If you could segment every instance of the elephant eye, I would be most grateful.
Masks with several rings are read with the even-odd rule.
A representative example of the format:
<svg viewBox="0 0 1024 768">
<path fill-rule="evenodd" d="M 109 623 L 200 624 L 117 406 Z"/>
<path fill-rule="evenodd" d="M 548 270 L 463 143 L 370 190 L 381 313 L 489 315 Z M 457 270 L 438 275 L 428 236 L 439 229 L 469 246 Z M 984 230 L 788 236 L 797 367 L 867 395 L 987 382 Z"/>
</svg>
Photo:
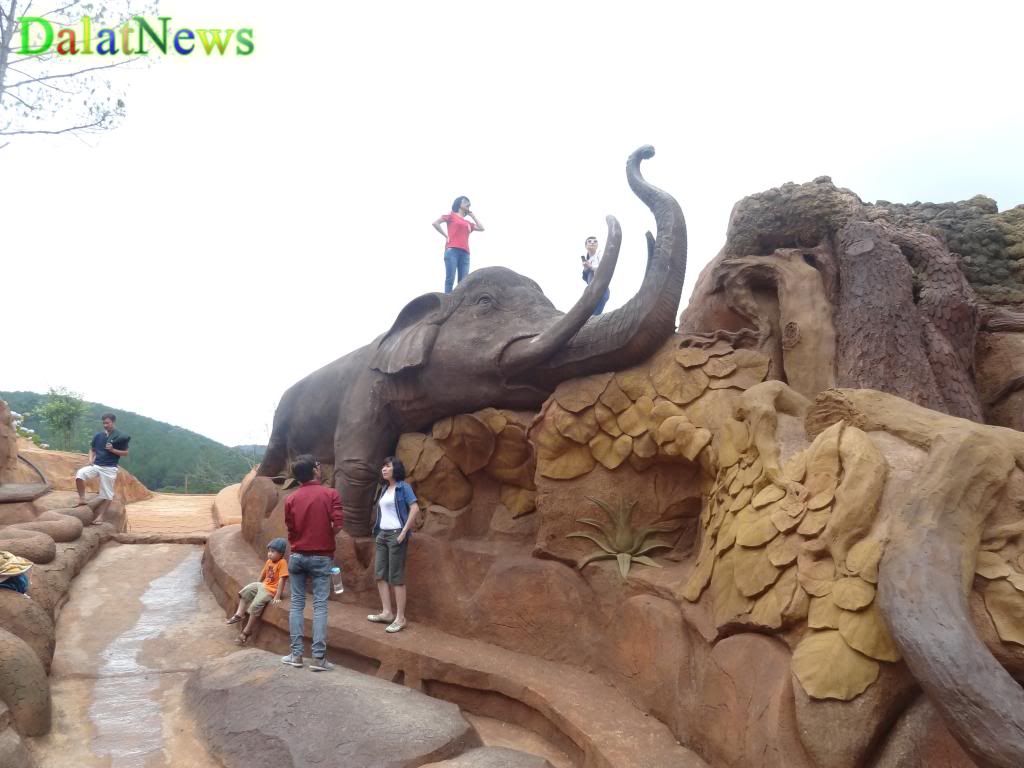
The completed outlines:
<svg viewBox="0 0 1024 768">
<path fill-rule="evenodd" d="M 477 305 L 489 306 L 493 304 L 493 298 L 487 294 L 482 294 L 476 301 Z"/>
</svg>

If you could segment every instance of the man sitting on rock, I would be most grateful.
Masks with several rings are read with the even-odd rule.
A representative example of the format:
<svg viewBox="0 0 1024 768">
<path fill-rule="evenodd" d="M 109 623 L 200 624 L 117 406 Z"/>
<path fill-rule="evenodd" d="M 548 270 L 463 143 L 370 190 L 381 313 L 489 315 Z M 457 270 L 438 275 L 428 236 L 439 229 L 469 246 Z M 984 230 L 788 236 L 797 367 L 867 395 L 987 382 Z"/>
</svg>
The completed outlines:
<svg viewBox="0 0 1024 768">
<path fill-rule="evenodd" d="M 105 413 L 100 419 L 104 430 L 95 434 L 90 445 L 89 464 L 77 471 L 75 479 L 80 505 L 86 505 L 85 484 L 87 480 L 99 477 L 99 495 L 102 500 L 96 510 L 92 524 L 100 524 L 110 503 L 114 497 L 114 490 L 120 458 L 128 455 L 128 444 L 131 437 L 115 429 L 116 417 L 113 413 Z"/>
<path fill-rule="evenodd" d="M 289 575 L 287 563 L 283 559 L 288 543 L 282 538 L 275 538 L 267 544 L 267 559 L 256 581 L 245 586 L 238 593 L 240 600 L 237 610 L 227 621 L 227 625 L 234 625 L 243 619 L 248 609 L 249 619 L 236 640 L 237 645 L 245 645 L 250 638 L 267 604 L 272 602 L 276 605 L 280 604 Z"/>
<path fill-rule="evenodd" d="M 291 643 L 291 654 L 282 658 L 283 663 L 302 668 L 304 612 L 307 576 L 311 578 L 313 597 L 312 646 L 313 661 L 311 667 L 313 671 L 328 671 L 332 666 L 326 659 L 327 603 L 331 587 L 331 570 L 334 564 L 335 537 L 342 529 L 343 511 L 340 497 L 336 490 L 320 485 L 320 463 L 309 454 L 295 458 L 292 468 L 293 477 L 303 485 L 285 501 L 285 520 L 291 552 L 288 568 L 291 579 L 291 602 L 289 620 Z"/>
</svg>

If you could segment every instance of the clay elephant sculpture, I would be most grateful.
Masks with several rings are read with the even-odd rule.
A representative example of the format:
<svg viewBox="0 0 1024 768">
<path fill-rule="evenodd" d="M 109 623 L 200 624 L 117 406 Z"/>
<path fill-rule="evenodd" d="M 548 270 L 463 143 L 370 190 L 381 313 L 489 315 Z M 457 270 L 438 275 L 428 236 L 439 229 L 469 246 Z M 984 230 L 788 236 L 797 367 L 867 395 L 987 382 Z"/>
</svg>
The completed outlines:
<svg viewBox="0 0 1024 768">
<path fill-rule="evenodd" d="M 559 313 L 535 282 L 506 268 L 486 268 L 474 272 L 450 294 L 428 293 L 407 304 L 387 333 L 297 382 L 283 395 L 275 414 L 273 430 L 259 474 L 272 477 L 286 470 L 290 458 L 306 452 L 335 467 L 335 485 L 345 505 L 345 529 L 354 536 L 369 535 L 372 498 L 382 460 L 393 451 L 402 432 L 421 430 L 441 418 L 490 406 L 534 410 L 562 380 L 629 366 L 649 356 L 673 332 L 686 269 L 686 228 L 681 208 L 670 195 L 648 183 L 640 173 L 640 162 L 655 155 L 653 147 L 644 146 L 632 153 L 627 162 L 627 179 L 634 192 L 653 211 L 658 233 L 649 249 L 647 270 L 640 290 L 626 305 L 613 312 L 592 318 L 593 310 L 609 284 L 617 261 L 621 235 L 617 221 L 609 215 L 607 246 L 595 278 L 569 313 Z"/>
</svg>

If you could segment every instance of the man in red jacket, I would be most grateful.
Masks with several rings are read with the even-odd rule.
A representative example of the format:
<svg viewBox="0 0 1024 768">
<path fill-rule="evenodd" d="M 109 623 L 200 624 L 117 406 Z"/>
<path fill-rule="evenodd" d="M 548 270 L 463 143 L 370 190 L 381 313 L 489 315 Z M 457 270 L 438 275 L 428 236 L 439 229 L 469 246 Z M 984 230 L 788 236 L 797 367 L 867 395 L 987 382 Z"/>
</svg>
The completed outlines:
<svg viewBox="0 0 1024 768">
<path fill-rule="evenodd" d="M 285 519 L 291 553 L 288 564 L 291 586 L 289 625 L 291 641 L 291 654 L 282 658 L 283 663 L 296 667 L 303 667 L 303 617 L 306 595 L 306 579 L 308 574 L 312 582 L 313 605 L 312 640 L 312 671 L 325 671 L 333 666 L 326 660 L 327 606 L 331 581 L 331 570 L 334 565 L 335 535 L 342 530 L 343 511 L 340 497 L 336 490 L 320 485 L 320 463 L 311 455 L 301 455 L 293 463 L 292 470 L 294 477 L 303 485 L 285 501 Z"/>
</svg>

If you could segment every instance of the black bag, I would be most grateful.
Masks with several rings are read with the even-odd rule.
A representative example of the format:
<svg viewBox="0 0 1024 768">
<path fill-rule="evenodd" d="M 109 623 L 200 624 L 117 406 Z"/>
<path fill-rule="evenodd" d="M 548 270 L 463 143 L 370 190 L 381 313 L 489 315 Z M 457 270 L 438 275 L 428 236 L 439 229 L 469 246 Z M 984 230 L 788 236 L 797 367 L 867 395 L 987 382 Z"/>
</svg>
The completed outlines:
<svg viewBox="0 0 1024 768">
<path fill-rule="evenodd" d="M 111 443 L 113 448 L 120 450 L 127 450 L 131 437 L 131 436 L 114 429 L 108 436 L 107 441 Z"/>
</svg>

